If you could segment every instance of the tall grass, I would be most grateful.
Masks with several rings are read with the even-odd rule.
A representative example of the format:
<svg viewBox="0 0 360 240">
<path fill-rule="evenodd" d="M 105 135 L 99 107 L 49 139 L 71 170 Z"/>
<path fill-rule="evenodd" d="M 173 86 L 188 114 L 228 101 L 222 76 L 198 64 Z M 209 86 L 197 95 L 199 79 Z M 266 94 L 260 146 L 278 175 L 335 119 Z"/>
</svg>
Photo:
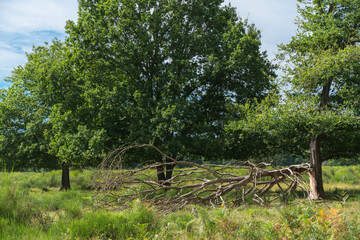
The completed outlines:
<svg viewBox="0 0 360 240">
<path fill-rule="evenodd" d="M 90 197 L 94 194 L 90 189 L 93 171 L 74 171 L 71 176 L 73 189 L 65 192 L 58 190 L 60 176 L 60 171 L 33 173 L 0 173 L 0 239 L 360 239 L 360 222 L 358 216 L 360 209 L 360 195 L 358 186 L 360 167 L 324 167 L 324 181 L 329 183 L 326 187 L 329 195 L 335 200 L 310 204 L 306 199 L 294 199 L 285 204 L 280 202 L 270 207 L 263 207 L 248 204 L 237 208 L 215 208 L 208 206 L 189 206 L 180 211 L 164 214 L 150 205 L 139 200 L 129 203 L 127 210 L 107 209 L 96 208 Z M 341 184 L 337 180 L 340 176 Z"/>
<path fill-rule="evenodd" d="M 151 210 L 139 202 L 137 202 L 132 204 L 132 208 L 128 211 L 115 213 L 106 211 L 98 211 L 85 213 L 82 218 L 74 219 L 70 224 L 65 221 L 60 221 L 54 225 L 54 229 L 58 232 L 62 232 L 65 237 L 69 239 L 95 239 L 99 238 L 104 239 L 144 239 L 152 236 L 154 231 L 156 228 L 156 223 L 154 215 Z"/>
</svg>

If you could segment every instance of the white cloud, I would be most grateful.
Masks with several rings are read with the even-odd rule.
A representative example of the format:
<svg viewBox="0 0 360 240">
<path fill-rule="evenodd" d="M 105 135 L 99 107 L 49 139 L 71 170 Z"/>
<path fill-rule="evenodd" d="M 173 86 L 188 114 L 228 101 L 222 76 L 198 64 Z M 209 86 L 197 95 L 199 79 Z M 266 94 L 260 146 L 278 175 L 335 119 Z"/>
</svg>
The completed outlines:
<svg viewBox="0 0 360 240">
<path fill-rule="evenodd" d="M 17 53 L 11 50 L 4 49 L 0 49 L 0 70 L 2 71 L 6 71 L 10 72 L 16 66 L 24 64 L 26 62 L 26 58 L 25 54 Z"/>
<path fill-rule="evenodd" d="M 11 49 L 13 49 L 13 47 L 5 42 L 1 41 L 0 42 L 0 48 Z"/>
<path fill-rule="evenodd" d="M 13 32 L 20 33 L 42 30 L 49 30 L 63 32 L 66 21 L 70 19 L 76 20 L 77 16 L 77 0 L 1 0 L 0 5 L 0 31 L 7 32 Z"/>
<path fill-rule="evenodd" d="M 64 28 L 66 21 L 70 19 L 76 21 L 77 17 L 77 0 L 0 0 L 0 85 L 2 84 L 1 80 L 10 74 L 13 68 L 26 62 L 25 52 L 30 52 L 33 45 L 42 45 L 44 41 L 51 41 L 56 36 L 62 39 L 64 35 Z M 296 28 L 295 24 L 293 23 L 296 16 L 296 0 L 225 0 L 225 3 L 229 3 L 236 8 L 238 13 L 243 19 L 248 18 L 250 23 L 255 23 L 256 27 L 262 32 L 262 38 L 263 50 L 267 50 L 270 59 L 272 59 L 276 53 L 278 44 L 289 42 L 291 36 L 295 34 Z"/>
<path fill-rule="evenodd" d="M 5 88 L 7 87 L 11 84 L 3 81 L 3 80 L 11 75 L 11 71 L 16 67 L 20 65 L 24 65 L 26 61 L 26 57 L 25 54 L 18 53 L 14 52 L 11 48 L 9 49 L 1 49 L 0 47 L 0 88 Z M 0 43 L 2 47 L 4 45 Z"/>
<path fill-rule="evenodd" d="M 0 0 L 0 86 L 7 85 L 2 80 L 11 74 L 12 68 L 25 64 L 26 60 L 25 52 L 31 52 L 33 45 L 42 45 L 45 41 L 50 42 L 54 37 L 63 38 L 66 21 L 70 19 L 76 21 L 77 17 L 77 8 L 78 4 L 77 0 Z"/>
<path fill-rule="evenodd" d="M 268 51 L 270 57 L 272 59 L 277 50 L 277 45 L 281 43 L 288 43 L 293 35 L 295 34 L 297 26 L 294 23 L 297 13 L 296 5 L 297 1 L 295 0 L 226 0 L 225 3 L 231 3 L 231 6 L 236 7 L 238 15 L 243 19 L 249 19 L 249 22 L 255 24 L 256 28 L 262 32 L 262 37 L 263 49 Z"/>
</svg>

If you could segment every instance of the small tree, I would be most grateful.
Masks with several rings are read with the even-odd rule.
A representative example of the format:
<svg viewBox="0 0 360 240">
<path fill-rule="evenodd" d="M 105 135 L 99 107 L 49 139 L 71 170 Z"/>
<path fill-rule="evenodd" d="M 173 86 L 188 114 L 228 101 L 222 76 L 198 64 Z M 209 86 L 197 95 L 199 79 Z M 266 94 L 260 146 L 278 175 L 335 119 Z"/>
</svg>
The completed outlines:
<svg viewBox="0 0 360 240">
<path fill-rule="evenodd" d="M 61 190 L 70 188 L 69 171 L 69 165 L 73 163 L 60 152 L 55 152 L 53 146 L 54 133 L 53 128 L 55 127 L 53 117 L 55 110 L 60 106 L 69 110 L 76 110 L 81 101 L 80 89 L 74 77 L 72 69 L 69 63 L 66 46 L 58 40 L 54 40 L 52 44 L 39 47 L 33 48 L 33 52 L 27 55 L 28 60 L 24 67 L 19 67 L 13 71 L 12 75 L 8 80 L 12 83 L 10 87 L 4 91 L 0 105 L 1 117 L 1 133 L 2 137 L 1 152 L 4 159 L 9 159 L 16 169 L 23 168 L 33 168 L 38 169 L 42 167 L 51 168 L 55 168 L 62 164 L 63 173 Z"/>
<path fill-rule="evenodd" d="M 340 106 L 345 106 L 349 104 L 356 105 L 360 105 L 350 94 L 359 94 L 359 84 L 360 74 L 359 61 L 360 59 L 358 43 L 360 43 L 360 28 L 359 24 L 360 18 L 360 1 L 338 0 L 322 0 L 304 1 L 302 0 L 298 2 L 306 5 L 302 8 L 299 8 L 300 17 L 297 22 L 299 31 L 289 44 L 281 46 L 283 56 L 287 56 L 290 64 L 286 69 L 288 78 L 287 81 L 294 86 L 295 93 L 300 94 L 318 96 L 319 116 L 324 111 L 330 111 Z M 311 198 L 317 199 L 325 197 L 321 177 L 321 164 L 322 162 L 320 140 L 324 137 L 320 134 L 313 134 L 310 139 L 310 156 L 312 167 L 310 174 Z"/>
<path fill-rule="evenodd" d="M 297 150 L 303 153 L 307 152 L 310 156 L 311 169 L 310 174 L 310 198 L 315 199 L 325 198 L 325 194 L 323 186 L 321 166 L 323 161 L 331 158 L 343 156 L 353 156 L 359 153 L 359 136 L 358 132 L 359 126 L 359 117 L 360 69 L 359 65 L 360 57 L 360 49 L 358 45 L 360 41 L 360 33 L 359 24 L 360 14 L 358 10 L 360 6 L 360 1 L 334 0 L 329 1 L 323 0 L 304 1 L 299 0 L 303 7 L 299 8 L 300 18 L 296 21 L 299 27 L 297 35 L 293 37 L 289 44 L 280 46 L 281 56 L 288 63 L 285 68 L 286 75 L 284 81 L 288 90 L 285 102 L 278 100 L 252 110 L 247 122 L 248 126 L 242 126 L 248 130 L 255 126 L 261 128 L 256 131 L 259 138 L 269 138 L 278 143 L 278 146 L 270 145 L 276 149 L 282 149 L 286 146 L 293 146 L 285 151 Z M 239 125 L 233 129 L 239 130 L 243 127 Z"/>
</svg>

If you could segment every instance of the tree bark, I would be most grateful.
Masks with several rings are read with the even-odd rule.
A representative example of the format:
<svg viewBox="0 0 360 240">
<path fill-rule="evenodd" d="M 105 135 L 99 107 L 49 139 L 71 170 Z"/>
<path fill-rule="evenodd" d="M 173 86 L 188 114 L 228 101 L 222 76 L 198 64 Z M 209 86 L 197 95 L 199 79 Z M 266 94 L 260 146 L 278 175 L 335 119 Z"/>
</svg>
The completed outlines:
<svg viewBox="0 0 360 240">
<path fill-rule="evenodd" d="M 170 182 L 166 182 L 168 180 L 172 178 L 173 170 L 175 166 L 176 165 L 165 165 L 165 168 L 164 165 L 162 165 L 157 167 L 157 172 L 158 182 L 160 183 L 165 182 L 165 184 L 165 185 L 170 186 L 171 184 Z M 165 163 L 172 163 L 172 161 L 170 159 L 166 158 L 165 161 Z M 164 163 L 164 158 L 163 160 L 159 163 Z"/>
<path fill-rule="evenodd" d="M 322 161 L 320 155 L 320 139 L 318 135 L 316 135 L 311 137 L 310 142 L 310 169 L 309 173 L 310 185 L 310 193 L 309 198 L 313 200 L 317 200 L 326 198 L 325 197 L 325 192 L 323 187 L 322 174 Z"/>
<path fill-rule="evenodd" d="M 164 166 L 162 165 L 157 167 L 156 166 L 157 172 L 157 176 L 159 184 L 160 183 L 164 182 L 166 179 Z M 162 163 L 161 161 L 160 163 Z"/>
<path fill-rule="evenodd" d="M 66 190 L 71 189 L 70 183 L 69 170 L 69 165 L 65 164 L 63 164 L 62 167 L 62 175 L 61 186 L 60 191 L 62 190 Z"/>
<path fill-rule="evenodd" d="M 166 180 L 168 180 L 172 178 L 173 170 L 175 166 L 176 165 L 166 165 Z M 167 158 L 166 161 L 166 163 L 171 163 L 174 161 L 171 161 L 171 160 Z M 171 182 L 169 181 L 165 183 L 165 185 L 170 186 L 171 186 Z M 175 160 L 175 157 L 174 158 Z"/>
<path fill-rule="evenodd" d="M 320 111 L 327 107 L 330 99 L 330 93 L 332 81 L 332 79 L 329 79 L 325 85 L 323 87 L 321 95 L 320 110 Z"/>
<path fill-rule="evenodd" d="M 310 185 L 310 193 L 309 198 L 313 200 L 325 199 L 325 192 L 323 187 L 322 174 L 322 160 L 320 154 L 320 135 L 316 135 L 311 137 L 310 142 L 310 169 L 309 173 Z M 331 87 L 333 80 L 334 79 L 330 78 L 323 87 L 321 94 L 319 114 L 328 107 L 328 104 L 330 99 L 330 95 Z"/>
</svg>

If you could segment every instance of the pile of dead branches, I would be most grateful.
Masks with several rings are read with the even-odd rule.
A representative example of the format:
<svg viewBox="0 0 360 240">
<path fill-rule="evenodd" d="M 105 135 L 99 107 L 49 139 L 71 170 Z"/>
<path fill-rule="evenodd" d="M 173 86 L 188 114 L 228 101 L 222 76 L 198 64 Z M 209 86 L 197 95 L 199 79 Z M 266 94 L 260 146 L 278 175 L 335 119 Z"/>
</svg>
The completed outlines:
<svg viewBox="0 0 360 240">
<path fill-rule="evenodd" d="M 285 168 L 275 169 L 267 169 L 271 166 L 265 163 L 255 164 L 246 161 L 245 166 L 211 165 L 203 165 L 191 162 L 177 160 L 165 154 L 153 145 L 144 144 L 124 146 L 111 153 L 103 160 L 96 178 L 97 199 L 101 200 L 102 204 L 112 206 L 126 206 L 127 202 L 137 199 L 145 200 L 156 206 L 166 209 L 178 209 L 188 204 L 198 204 L 205 203 L 213 205 L 237 205 L 252 201 L 262 204 L 268 204 L 279 198 L 285 197 L 298 186 L 306 190 L 306 186 L 299 176 L 310 169 L 310 164 L 293 165 Z M 132 149 L 149 148 L 157 151 L 162 160 L 133 170 L 122 169 L 123 159 Z M 169 170 L 173 171 L 170 178 L 163 180 L 158 179 L 158 175 Z M 277 191 L 269 191 L 274 187 Z"/>
</svg>

